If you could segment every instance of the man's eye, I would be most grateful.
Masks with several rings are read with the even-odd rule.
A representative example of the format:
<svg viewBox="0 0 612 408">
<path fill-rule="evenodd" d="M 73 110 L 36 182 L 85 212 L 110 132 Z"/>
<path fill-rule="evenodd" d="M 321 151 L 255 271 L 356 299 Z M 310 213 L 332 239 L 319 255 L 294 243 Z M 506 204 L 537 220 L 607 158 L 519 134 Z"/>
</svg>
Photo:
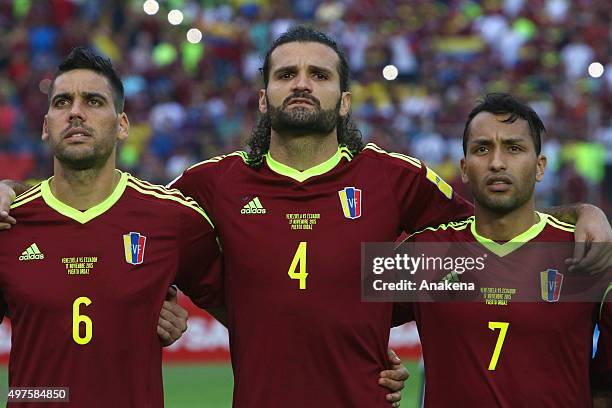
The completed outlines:
<svg viewBox="0 0 612 408">
<path fill-rule="evenodd" d="M 279 76 L 280 79 L 291 79 L 293 76 L 293 74 L 289 72 L 284 72 L 286 73 L 281 73 Z"/>
<path fill-rule="evenodd" d="M 54 104 L 54 106 L 59 107 L 67 105 L 70 102 L 66 99 L 61 98 L 63 99 L 57 99 Z"/>
<path fill-rule="evenodd" d="M 100 101 L 96 99 L 90 99 L 88 102 L 89 105 L 92 106 L 100 106 L 102 104 L 101 101 Z"/>
<path fill-rule="evenodd" d="M 328 79 L 328 76 L 326 74 L 322 73 L 316 73 L 315 72 L 314 77 L 319 80 L 324 80 Z"/>
</svg>

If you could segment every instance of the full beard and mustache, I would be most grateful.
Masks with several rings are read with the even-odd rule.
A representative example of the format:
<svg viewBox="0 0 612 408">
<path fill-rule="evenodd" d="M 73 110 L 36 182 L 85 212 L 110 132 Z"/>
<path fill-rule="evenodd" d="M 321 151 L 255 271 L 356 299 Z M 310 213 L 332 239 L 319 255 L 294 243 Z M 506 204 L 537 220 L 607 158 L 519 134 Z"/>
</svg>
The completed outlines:
<svg viewBox="0 0 612 408">
<path fill-rule="evenodd" d="M 322 109 L 319 100 L 315 97 L 305 92 L 300 92 L 290 95 L 285 99 L 280 107 L 273 106 L 266 96 L 268 111 L 266 115 L 268 115 L 272 129 L 280 135 L 290 135 L 299 136 L 315 134 L 326 135 L 332 132 L 336 127 L 338 123 L 341 99 L 339 98 L 335 107 L 331 109 Z M 286 108 L 294 98 L 307 99 L 312 103 L 312 107 L 299 106 L 288 109 Z"/>
<path fill-rule="evenodd" d="M 70 169 L 79 171 L 100 168 L 105 164 L 114 151 L 116 144 L 116 138 L 106 137 L 96 137 L 95 130 L 85 125 L 80 121 L 73 121 L 71 125 L 62 132 L 58 138 L 52 136 L 49 138 L 51 151 L 54 157 L 65 166 Z M 94 139 L 94 144 L 87 146 L 76 146 L 63 143 L 64 136 L 72 129 L 77 127 L 85 129 Z"/>
</svg>

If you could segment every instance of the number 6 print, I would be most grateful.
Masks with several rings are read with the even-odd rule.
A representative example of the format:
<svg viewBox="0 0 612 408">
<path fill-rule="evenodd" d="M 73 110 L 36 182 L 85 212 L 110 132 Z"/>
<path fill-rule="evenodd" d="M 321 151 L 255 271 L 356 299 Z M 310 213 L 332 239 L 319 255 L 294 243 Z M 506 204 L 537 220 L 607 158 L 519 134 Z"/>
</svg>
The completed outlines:
<svg viewBox="0 0 612 408">
<path fill-rule="evenodd" d="M 73 339 L 77 344 L 82 345 L 86 345 L 91 341 L 93 333 L 93 325 L 92 321 L 88 316 L 80 314 L 80 308 L 81 304 L 88 306 L 93 302 L 87 297 L 78 297 L 73 303 L 72 313 L 73 319 L 72 329 L 73 335 Z M 81 337 L 79 328 L 81 323 L 85 325 L 85 336 Z"/>
</svg>

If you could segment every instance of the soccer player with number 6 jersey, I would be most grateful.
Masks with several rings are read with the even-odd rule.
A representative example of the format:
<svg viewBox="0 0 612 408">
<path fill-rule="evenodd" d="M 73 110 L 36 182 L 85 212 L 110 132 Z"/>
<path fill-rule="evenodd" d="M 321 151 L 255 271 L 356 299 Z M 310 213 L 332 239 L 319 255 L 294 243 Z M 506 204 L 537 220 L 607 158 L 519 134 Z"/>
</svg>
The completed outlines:
<svg viewBox="0 0 612 408">
<path fill-rule="evenodd" d="M 8 233 L 0 234 L 0 283 L 2 314 L 11 317 L 12 343 L 9 365 L 9 386 L 31 389 L 42 387 L 62 388 L 67 392 L 65 400 L 53 402 L 39 396 L 35 402 L 9 401 L 9 406 L 81 407 L 163 407 L 163 401 L 160 340 L 156 333 L 159 312 L 169 286 L 174 283 L 200 307 L 218 307 L 223 305 L 223 287 L 216 236 L 207 214 L 194 202 L 177 191 L 150 184 L 115 169 L 116 142 L 127 137 L 130 124 L 123 110 L 123 88 L 109 61 L 81 48 L 76 48 L 61 65 L 50 90 L 48 111 L 43 125 L 43 140 L 48 142 L 54 155 L 54 176 L 19 196 L 11 205 L 12 213 L 20 222 Z"/>
</svg>

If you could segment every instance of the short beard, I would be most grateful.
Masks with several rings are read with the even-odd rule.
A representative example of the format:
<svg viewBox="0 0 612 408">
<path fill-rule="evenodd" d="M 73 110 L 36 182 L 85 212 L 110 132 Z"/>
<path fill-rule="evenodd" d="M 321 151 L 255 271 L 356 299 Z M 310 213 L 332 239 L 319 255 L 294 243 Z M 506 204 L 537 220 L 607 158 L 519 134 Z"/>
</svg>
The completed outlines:
<svg viewBox="0 0 612 408">
<path fill-rule="evenodd" d="M 508 214 L 525 205 L 532 197 L 535 185 L 535 181 L 533 184 L 518 192 L 514 196 L 508 197 L 502 197 L 498 198 L 487 195 L 478 191 L 474 191 L 474 199 L 480 206 L 495 214 L 503 215 Z"/>
<path fill-rule="evenodd" d="M 106 163 L 112 152 L 112 150 L 102 152 L 102 154 L 94 150 L 88 154 L 78 155 L 71 154 L 67 152 L 63 148 L 54 150 L 53 154 L 63 165 L 72 170 L 81 171 L 101 168 Z"/>
<path fill-rule="evenodd" d="M 76 146 L 68 147 L 60 143 L 51 143 L 50 147 L 54 157 L 61 163 L 68 168 L 72 170 L 81 171 L 101 168 L 108 160 L 115 148 L 116 144 L 116 140 L 112 139 L 104 139 L 95 143 L 91 148 L 86 150 L 82 149 L 72 149 Z M 54 141 L 54 137 L 50 137 L 50 141 Z"/>
<path fill-rule="evenodd" d="M 320 105 L 317 100 L 312 102 L 315 104 L 314 109 L 305 107 L 295 107 L 290 109 L 286 109 L 286 100 L 281 107 L 274 107 L 267 99 L 268 113 L 272 129 L 279 134 L 286 134 L 299 136 L 311 134 L 317 134 L 326 135 L 332 132 L 337 126 L 340 108 L 340 98 L 335 107 L 328 110 L 321 109 Z M 312 97 L 308 98 L 312 101 Z"/>
</svg>

